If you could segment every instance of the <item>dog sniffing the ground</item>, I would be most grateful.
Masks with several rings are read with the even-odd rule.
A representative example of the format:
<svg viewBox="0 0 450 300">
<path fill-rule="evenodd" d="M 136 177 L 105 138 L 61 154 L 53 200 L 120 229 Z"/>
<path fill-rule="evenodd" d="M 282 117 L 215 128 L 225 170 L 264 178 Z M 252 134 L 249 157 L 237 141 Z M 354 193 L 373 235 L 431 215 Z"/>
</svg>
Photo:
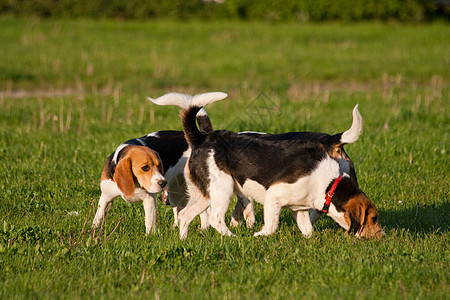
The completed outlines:
<svg viewBox="0 0 450 300">
<path fill-rule="evenodd" d="M 233 235 L 225 224 L 225 215 L 232 196 L 235 191 L 249 199 L 256 201 L 264 205 L 264 227 L 254 235 L 271 235 L 277 228 L 281 207 L 292 209 L 300 231 L 306 236 L 310 236 L 313 230 L 308 211 L 311 207 L 325 212 L 346 230 L 355 232 L 357 236 L 366 237 L 383 235 L 384 233 L 378 222 L 378 212 L 374 204 L 359 188 L 347 173 L 341 173 L 339 163 L 329 155 L 337 145 L 355 142 L 360 132 L 359 128 L 354 128 L 334 136 L 332 144 L 326 145 L 305 140 L 281 140 L 271 141 L 223 130 L 201 133 L 197 127 L 195 116 L 202 107 L 226 97 L 225 93 L 212 93 L 207 97 L 202 95 L 191 98 L 186 95 L 171 93 L 154 100 L 155 103 L 163 105 L 179 105 L 182 109 L 181 117 L 186 139 L 191 149 L 191 155 L 186 165 L 185 176 L 190 197 L 188 205 L 179 213 L 180 238 L 186 238 L 189 224 L 195 216 L 210 208 L 209 222 L 220 234 L 229 236 Z M 186 97 L 191 99 L 188 107 L 185 103 Z"/>
<path fill-rule="evenodd" d="M 313 142 L 322 144 L 327 149 L 330 156 L 339 163 L 341 173 L 347 173 L 358 187 L 358 183 L 353 162 L 345 151 L 344 146 L 345 144 L 340 142 L 340 135 L 330 135 L 325 133 L 315 132 L 292 132 L 276 134 L 272 134 L 256 132 L 239 132 L 242 134 L 259 138 L 271 141 L 286 140 L 300 140 Z M 243 195 L 237 194 L 238 200 L 237 202 L 231 218 L 230 225 L 234 227 L 238 226 L 243 217 L 248 227 L 252 227 L 255 221 L 253 202 L 243 196 Z M 358 138 L 362 129 L 362 119 L 358 110 L 358 106 L 357 104 L 353 110 L 353 121 L 350 131 Z M 322 211 L 311 209 L 310 215 L 310 219 L 313 225 L 318 220 L 323 213 Z"/>
</svg>

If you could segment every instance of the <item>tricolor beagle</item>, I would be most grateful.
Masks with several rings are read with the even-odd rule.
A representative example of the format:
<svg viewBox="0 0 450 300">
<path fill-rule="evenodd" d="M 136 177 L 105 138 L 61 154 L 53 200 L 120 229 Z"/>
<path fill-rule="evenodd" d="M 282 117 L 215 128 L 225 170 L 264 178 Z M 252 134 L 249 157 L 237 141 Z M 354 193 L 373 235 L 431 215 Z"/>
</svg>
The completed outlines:
<svg viewBox="0 0 450 300">
<path fill-rule="evenodd" d="M 163 166 L 157 153 L 146 146 L 126 145 L 122 144 L 114 153 L 109 156 L 104 166 L 101 176 L 101 181 L 100 186 L 102 191 L 97 210 L 93 223 L 93 227 L 98 227 L 103 221 L 105 215 L 111 207 L 115 197 L 120 196 L 128 202 L 135 202 L 142 201 L 144 205 L 146 233 L 148 234 L 154 226 L 156 218 L 156 203 L 155 198 L 157 193 L 165 187 L 167 183 L 163 175 Z"/>
<path fill-rule="evenodd" d="M 345 144 L 340 142 L 341 134 L 333 135 L 317 132 L 293 132 L 277 134 L 272 134 L 257 132 L 241 132 L 238 134 L 243 134 L 271 141 L 284 140 L 300 140 L 313 142 L 322 144 L 327 150 L 329 156 L 338 162 L 340 167 L 340 173 L 347 173 L 358 187 L 358 183 L 353 162 L 345 151 L 344 146 Z M 238 200 L 237 202 L 231 218 L 230 225 L 234 227 L 238 226 L 243 217 L 248 227 L 252 227 L 255 221 L 253 202 L 243 196 L 244 195 L 237 194 Z M 358 138 L 362 129 L 362 119 L 358 110 L 358 106 L 357 104 L 353 110 L 353 120 L 352 125 L 348 132 L 353 132 L 353 143 Z M 310 211 L 310 219 L 313 225 L 318 220 L 323 213 L 324 212 L 312 209 Z"/>
<path fill-rule="evenodd" d="M 143 201 L 145 216 L 146 233 L 148 234 L 155 225 L 156 215 L 155 193 L 159 192 L 168 184 L 163 194 L 166 194 L 164 203 L 172 206 L 174 213 L 174 227 L 178 224 L 178 211 L 185 207 L 187 202 L 186 195 L 186 187 L 183 173 L 186 162 L 190 154 L 190 149 L 184 137 L 183 131 L 158 131 L 139 138 L 129 140 L 121 144 L 108 158 L 103 169 L 100 186 L 102 191 L 97 210 L 93 223 L 93 227 L 98 227 L 111 206 L 115 197 L 120 196 L 130 202 Z M 212 131 L 212 125 L 205 110 L 200 110 L 196 118 L 200 128 L 206 132 Z M 206 213 L 201 215 L 201 227 L 205 230 L 209 225 Z"/>
<path fill-rule="evenodd" d="M 194 117 L 202 107 L 226 97 L 225 93 L 210 93 L 208 97 L 195 95 L 188 106 L 180 104 L 180 94 L 167 94 L 153 101 L 162 105 L 177 105 L 183 108 L 181 117 L 186 139 L 192 150 L 185 169 L 185 176 L 190 197 L 188 204 L 179 214 L 180 239 L 186 239 L 189 225 L 195 216 L 210 208 L 209 222 L 220 234 L 229 236 L 233 235 L 225 224 L 225 215 L 234 191 L 264 205 L 264 227 L 254 235 L 271 235 L 277 229 L 281 207 L 292 209 L 300 231 L 306 236 L 310 236 L 313 230 L 308 211 L 311 208 L 324 211 L 348 232 L 353 231 L 360 237 L 380 236 L 385 234 L 378 223 L 378 212 L 374 205 L 346 173 L 341 174 L 339 163 L 328 154 L 339 144 L 353 143 L 358 137 L 360 129 L 354 128 L 334 136 L 333 143 L 326 145 L 305 140 L 280 140 L 272 141 L 240 134 L 223 130 L 203 133 L 198 130 Z M 330 196 L 326 199 L 327 191 Z"/>
</svg>

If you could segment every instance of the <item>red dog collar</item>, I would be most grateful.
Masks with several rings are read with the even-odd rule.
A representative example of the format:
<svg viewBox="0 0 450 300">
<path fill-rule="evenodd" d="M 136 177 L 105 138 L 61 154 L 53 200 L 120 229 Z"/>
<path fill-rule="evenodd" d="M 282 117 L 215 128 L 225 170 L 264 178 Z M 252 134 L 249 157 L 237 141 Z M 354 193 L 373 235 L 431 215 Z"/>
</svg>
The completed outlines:
<svg viewBox="0 0 450 300">
<path fill-rule="evenodd" d="M 334 182 L 327 194 L 326 192 L 324 207 L 323 205 L 322 212 L 327 213 L 329 212 L 329 208 L 331 201 L 332 198 L 337 187 L 343 176 L 341 174 Z"/>
</svg>

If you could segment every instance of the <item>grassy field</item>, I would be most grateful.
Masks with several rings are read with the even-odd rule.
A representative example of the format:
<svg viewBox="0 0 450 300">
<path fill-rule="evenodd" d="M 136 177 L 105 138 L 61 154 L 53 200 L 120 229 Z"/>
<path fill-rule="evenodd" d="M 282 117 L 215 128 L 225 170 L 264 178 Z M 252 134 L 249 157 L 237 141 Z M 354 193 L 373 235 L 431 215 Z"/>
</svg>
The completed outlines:
<svg viewBox="0 0 450 300">
<path fill-rule="evenodd" d="M 450 196 L 449 137 L 450 27 L 443 23 L 412 25 L 372 23 L 352 24 L 271 24 L 227 22 L 210 23 L 161 21 L 142 22 L 34 20 L 3 17 L 0 21 L 0 260 L 0 299 L 115 298 L 196 299 L 200 298 L 251 299 L 449 299 L 450 289 Z M 262 226 L 263 213 L 260 205 L 256 206 L 257 226 L 253 229 L 242 227 L 232 229 L 238 237 L 222 239 L 213 228 L 200 233 L 198 219 L 191 226 L 187 240 L 179 241 L 177 230 L 172 228 L 173 215 L 170 208 L 158 203 L 157 231 L 146 238 L 142 204 L 130 205 L 118 198 L 107 217 L 103 234 L 91 233 L 92 207 L 98 202 L 100 172 L 106 158 L 123 141 L 158 130 L 182 128 L 175 108 L 154 106 L 144 96 L 156 97 L 171 91 L 191 93 L 222 91 L 229 93 L 229 98 L 207 108 L 216 129 L 268 131 L 272 132 L 305 131 L 340 132 L 350 128 L 352 107 L 358 103 L 364 122 L 363 134 L 356 143 L 345 147 L 354 162 L 361 187 L 376 205 L 380 213 L 380 222 L 387 234 L 383 240 L 358 240 L 348 235 L 328 217 L 320 219 L 310 240 L 303 238 L 290 213 L 283 210 L 278 231 L 273 236 L 253 238 L 252 234 Z M 83 223 L 90 217 L 83 234 Z"/>
</svg>

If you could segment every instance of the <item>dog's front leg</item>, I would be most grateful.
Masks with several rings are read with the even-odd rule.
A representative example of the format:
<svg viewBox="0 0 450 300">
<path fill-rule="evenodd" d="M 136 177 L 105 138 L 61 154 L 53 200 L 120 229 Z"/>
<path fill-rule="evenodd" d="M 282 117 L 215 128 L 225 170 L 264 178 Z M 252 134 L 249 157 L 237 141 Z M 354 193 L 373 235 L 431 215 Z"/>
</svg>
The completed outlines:
<svg viewBox="0 0 450 300">
<path fill-rule="evenodd" d="M 106 214 L 112 206 L 114 197 L 108 194 L 102 192 L 99 202 L 97 211 L 96 212 L 92 225 L 92 227 L 96 228 L 100 226 L 103 221 Z"/>
<path fill-rule="evenodd" d="M 310 218 L 308 211 L 309 210 L 300 210 L 298 211 L 292 211 L 293 215 L 296 220 L 298 227 L 304 236 L 308 238 L 312 235 L 313 228 L 311 223 Z"/>
<path fill-rule="evenodd" d="M 282 208 L 278 200 L 275 196 L 268 192 L 267 191 L 264 203 L 264 225 L 261 231 L 255 233 L 254 236 L 266 235 L 270 235 L 274 233 L 278 226 L 279 220 L 279 216 Z"/>
<path fill-rule="evenodd" d="M 111 180 L 101 180 L 100 187 L 102 192 L 99 200 L 98 207 L 96 214 L 94 218 L 92 226 L 95 228 L 101 225 L 105 216 L 110 209 L 113 203 L 113 199 L 118 196 L 122 194 L 118 188 L 116 183 Z"/>
<path fill-rule="evenodd" d="M 113 199 L 102 193 L 101 197 L 100 198 L 98 206 L 92 225 L 92 227 L 96 228 L 100 225 L 104 218 L 107 212 L 107 207 L 109 211 L 110 205 Z"/>
<path fill-rule="evenodd" d="M 208 214 L 209 209 L 208 207 L 208 209 L 204 211 L 204 212 L 200 214 L 201 226 L 201 230 L 205 230 L 209 228 L 210 225 L 209 220 L 209 212 Z"/>
<path fill-rule="evenodd" d="M 145 219 L 146 235 L 148 235 L 151 231 L 155 229 L 156 217 L 156 194 L 152 194 L 144 193 L 142 197 L 143 205 L 144 207 Z"/>
</svg>

